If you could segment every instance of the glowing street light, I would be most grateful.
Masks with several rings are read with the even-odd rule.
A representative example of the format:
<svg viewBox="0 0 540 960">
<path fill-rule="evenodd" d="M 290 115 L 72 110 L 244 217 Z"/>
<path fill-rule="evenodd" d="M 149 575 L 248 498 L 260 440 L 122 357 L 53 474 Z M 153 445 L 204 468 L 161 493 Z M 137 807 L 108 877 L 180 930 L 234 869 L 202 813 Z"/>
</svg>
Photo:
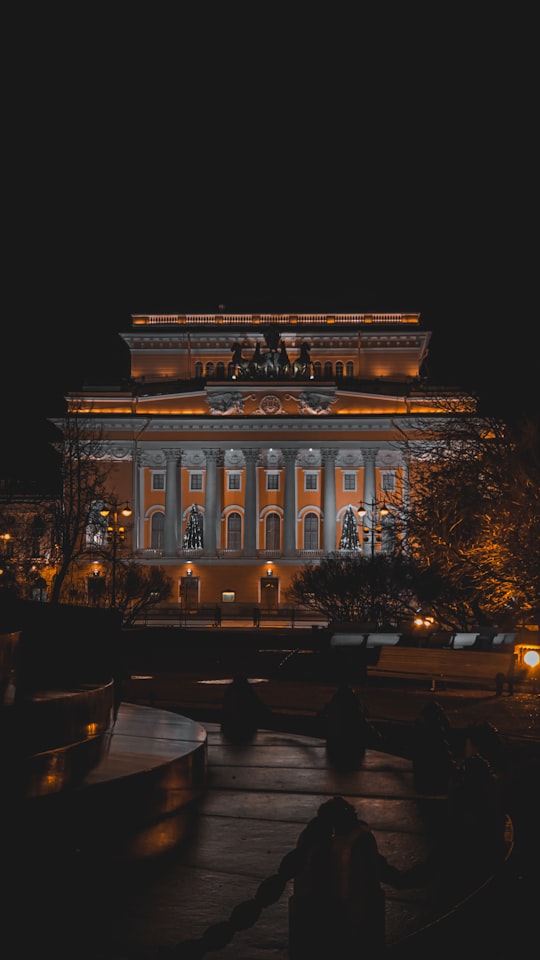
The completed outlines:
<svg viewBox="0 0 540 960">
<path fill-rule="evenodd" d="M 100 511 L 100 515 L 108 520 L 107 530 L 107 542 L 111 544 L 112 549 L 111 554 L 112 569 L 111 588 L 111 607 L 114 607 L 116 603 L 116 574 L 117 554 L 118 544 L 124 542 L 126 538 L 126 527 L 122 522 L 121 518 L 129 518 L 133 512 L 129 506 L 129 502 L 125 501 L 121 503 L 115 503 L 112 507 L 104 506 Z"/>
<path fill-rule="evenodd" d="M 382 529 L 379 522 L 391 513 L 384 503 L 380 504 L 373 497 L 369 509 L 362 504 L 359 506 L 358 515 L 365 525 L 363 527 L 363 539 L 364 543 L 370 542 L 371 546 L 371 557 L 375 557 L 375 543 L 382 543 Z"/>
</svg>

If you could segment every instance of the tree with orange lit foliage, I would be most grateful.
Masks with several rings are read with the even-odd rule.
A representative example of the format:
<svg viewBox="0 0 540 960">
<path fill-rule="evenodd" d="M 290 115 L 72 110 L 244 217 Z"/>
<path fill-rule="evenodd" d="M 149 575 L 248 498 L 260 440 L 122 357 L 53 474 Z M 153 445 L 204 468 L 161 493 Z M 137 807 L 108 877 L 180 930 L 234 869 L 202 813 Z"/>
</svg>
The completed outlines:
<svg viewBox="0 0 540 960">
<path fill-rule="evenodd" d="M 467 415 L 449 418 L 444 438 L 433 435 L 428 454 L 409 449 L 411 503 L 402 515 L 408 550 L 419 566 L 428 566 L 441 582 L 440 594 L 433 599 L 432 608 L 440 624 L 449 628 L 467 630 L 488 625 L 502 629 L 513 627 L 520 623 L 538 623 L 540 586 L 540 463 L 538 427 L 532 420 L 513 430 L 498 421 Z"/>
</svg>

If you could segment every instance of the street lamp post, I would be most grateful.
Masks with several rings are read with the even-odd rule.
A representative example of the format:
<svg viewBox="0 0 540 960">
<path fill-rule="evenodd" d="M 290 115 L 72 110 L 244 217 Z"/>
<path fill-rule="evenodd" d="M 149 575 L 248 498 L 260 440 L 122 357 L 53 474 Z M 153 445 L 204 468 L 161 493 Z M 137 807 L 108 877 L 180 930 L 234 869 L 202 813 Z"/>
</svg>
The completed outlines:
<svg viewBox="0 0 540 960">
<path fill-rule="evenodd" d="M 115 503 L 110 507 L 106 505 L 100 511 L 100 515 L 107 519 L 107 542 L 111 544 L 111 561 L 112 565 L 111 582 L 111 607 L 115 607 L 116 603 L 116 569 L 118 544 L 125 541 L 126 535 L 126 529 L 121 518 L 127 518 L 131 516 L 133 511 L 130 509 L 128 501 L 120 503 Z"/>
<path fill-rule="evenodd" d="M 379 505 L 375 498 L 372 498 L 369 510 L 362 503 L 357 512 L 360 518 L 364 523 L 366 516 L 370 522 L 363 526 L 363 539 L 364 543 L 370 542 L 371 550 L 371 557 L 375 557 L 375 543 L 382 543 L 382 529 L 380 525 L 380 521 L 389 515 L 389 510 L 384 503 Z"/>
</svg>

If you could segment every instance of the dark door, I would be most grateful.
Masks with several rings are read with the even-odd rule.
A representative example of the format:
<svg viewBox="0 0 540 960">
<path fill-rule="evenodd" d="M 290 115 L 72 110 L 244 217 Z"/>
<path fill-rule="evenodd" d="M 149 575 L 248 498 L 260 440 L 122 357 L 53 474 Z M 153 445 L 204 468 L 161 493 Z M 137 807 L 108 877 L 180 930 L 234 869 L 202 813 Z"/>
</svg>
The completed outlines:
<svg viewBox="0 0 540 960">
<path fill-rule="evenodd" d="M 278 592 L 279 580 L 274 577 L 263 577 L 261 580 L 261 610 L 267 612 L 278 611 Z"/>
</svg>

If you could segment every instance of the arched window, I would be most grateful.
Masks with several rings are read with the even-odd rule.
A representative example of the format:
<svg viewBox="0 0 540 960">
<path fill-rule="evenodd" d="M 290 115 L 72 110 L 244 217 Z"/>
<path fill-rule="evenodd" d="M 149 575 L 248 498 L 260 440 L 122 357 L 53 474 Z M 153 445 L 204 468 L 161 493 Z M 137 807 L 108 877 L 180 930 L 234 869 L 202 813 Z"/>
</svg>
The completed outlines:
<svg viewBox="0 0 540 960">
<path fill-rule="evenodd" d="M 216 378 L 219 379 L 225 379 L 225 367 L 224 363 L 221 361 L 217 363 L 216 370 Z"/>
<path fill-rule="evenodd" d="M 214 372 L 214 363 L 210 361 L 206 365 L 206 376 L 207 378 L 211 378 L 213 376 Z"/>
<path fill-rule="evenodd" d="M 336 366 L 335 371 L 336 377 L 342 377 L 343 375 L 343 364 L 341 361 L 337 361 L 339 362 L 336 362 Z"/>
<path fill-rule="evenodd" d="M 198 378 L 202 378 L 203 374 L 203 367 L 202 362 L 198 361 L 197 361 L 195 365 L 195 377 Z"/>
<path fill-rule="evenodd" d="M 313 364 L 313 371 L 314 379 L 320 380 L 321 379 L 322 371 L 322 366 L 320 361 L 315 361 Z"/>
<path fill-rule="evenodd" d="M 31 554 L 32 558 L 39 558 L 42 553 L 42 539 L 45 533 L 45 523 L 41 516 L 35 516 L 31 525 Z"/>
<path fill-rule="evenodd" d="M 347 361 L 346 366 L 346 376 L 350 378 L 354 377 L 354 365 L 352 361 Z"/>
<path fill-rule="evenodd" d="M 162 550 L 164 545 L 164 514 L 161 512 L 157 512 L 153 514 L 151 521 L 151 549 Z"/>
<path fill-rule="evenodd" d="M 266 518 L 266 527 L 265 542 L 267 550 L 280 550 L 280 516 L 276 513 L 269 513 Z"/>
<path fill-rule="evenodd" d="M 317 515 L 314 513 L 307 513 L 304 519 L 303 532 L 304 530 L 304 550 L 317 550 L 319 546 L 319 524 Z"/>
<path fill-rule="evenodd" d="M 329 380 L 333 379 L 333 372 L 332 363 L 328 361 L 324 363 L 324 379 Z"/>
<path fill-rule="evenodd" d="M 227 518 L 227 548 L 230 550 L 241 550 L 241 518 L 240 514 L 236 512 L 231 512 Z"/>
</svg>

